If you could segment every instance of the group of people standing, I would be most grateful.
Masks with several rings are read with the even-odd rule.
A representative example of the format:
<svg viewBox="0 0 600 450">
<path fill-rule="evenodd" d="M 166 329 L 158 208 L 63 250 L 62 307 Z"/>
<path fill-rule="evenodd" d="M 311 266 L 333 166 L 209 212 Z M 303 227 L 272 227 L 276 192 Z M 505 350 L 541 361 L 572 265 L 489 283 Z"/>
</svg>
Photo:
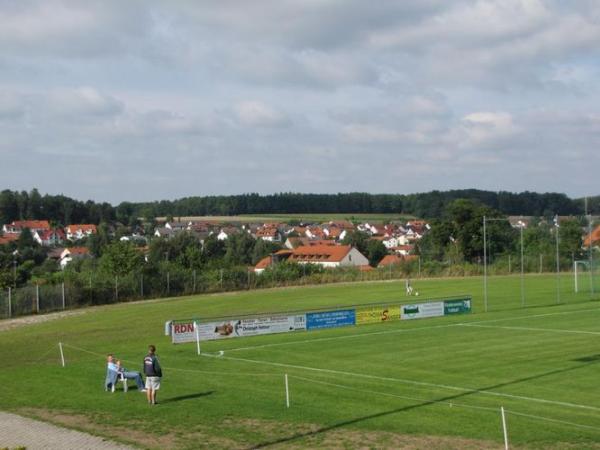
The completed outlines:
<svg viewBox="0 0 600 450">
<path fill-rule="evenodd" d="M 162 376 L 162 370 L 158 359 L 156 355 L 156 349 L 154 345 L 148 346 L 148 354 L 144 357 L 143 364 L 143 373 L 147 377 L 144 384 L 141 372 L 130 371 L 123 367 L 120 360 L 115 360 L 114 354 L 107 354 L 107 372 L 105 384 L 106 389 L 112 388 L 119 379 L 119 375 L 126 380 L 131 379 L 135 381 L 139 392 L 146 392 L 148 403 L 153 405 L 157 404 L 156 398 L 157 392 L 160 388 L 160 383 Z"/>
</svg>

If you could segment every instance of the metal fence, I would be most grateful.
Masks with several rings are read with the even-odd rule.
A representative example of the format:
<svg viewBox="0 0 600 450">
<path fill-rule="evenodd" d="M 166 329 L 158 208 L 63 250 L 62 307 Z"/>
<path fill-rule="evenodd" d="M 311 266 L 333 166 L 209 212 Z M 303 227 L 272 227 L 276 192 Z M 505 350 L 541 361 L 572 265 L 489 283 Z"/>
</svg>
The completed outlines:
<svg viewBox="0 0 600 450">
<path fill-rule="evenodd" d="M 458 263 L 454 261 L 441 261 L 420 257 L 398 264 L 366 271 L 355 267 L 349 267 L 325 270 L 300 266 L 282 266 L 281 270 L 268 270 L 260 274 L 243 269 L 197 271 L 193 270 L 148 274 L 137 273 L 111 278 L 79 274 L 65 278 L 64 283 L 31 285 L 0 291 L 0 319 L 88 306 L 149 299 L 221 292 L 305 285 L 314 285 L 331 283 L 412 279 L 443 277 L 447 279 L 457 279 L 468 276 L 484 276 L 484 264 Z M 575 280 L 571 261 L 559 261 L 560 272 L 556 272 L 557 262 L 539 255 L 524 255 L 522 273 L 520 259 L 510 255 L 488 255 L 487 275 L 483 280 L 471 283 L 474 297 L 484 298 L 485 308 L 490 310 L 574 300 Z M 578 299 L 600 293 L 600 279 L 597 265 L 591 269 L 579 264 L 578 283 Z M 556 274 L 551 283 L 547 280 L 549 275 Z M 540 282 L 539 274 L 544 275 L 544 281 Z M 484 284 L 488 295 L 484 296 Z"/>
</svg>

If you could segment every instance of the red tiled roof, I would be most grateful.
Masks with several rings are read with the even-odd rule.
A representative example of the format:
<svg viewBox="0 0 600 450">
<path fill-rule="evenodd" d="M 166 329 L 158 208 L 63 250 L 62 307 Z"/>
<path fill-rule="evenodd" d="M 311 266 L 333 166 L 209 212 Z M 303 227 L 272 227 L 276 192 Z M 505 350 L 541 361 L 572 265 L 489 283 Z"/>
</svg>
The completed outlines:
<svg viewBox="0 0 600 450">
<path fill-rule="evenodd" d="M 385 267 L 399 263 L 404 259 L 396 255 L 387 255 L 379 262 L 378 267 Z"/>
<path fill-rule="evenodd" d="M 267 256 L 258 262 L 254 268 L 257 269 L 265 269 L 271 265 L 272 261 L 272 256 Z"/>
<path fill-rule="evenodd" d="M 593 245 L 600 242 L 600 226 L 599 224 L 592 232 L 591 240 L 592 244 Z M 585 236 L 583 244 L 584 247 L 589 247 L 590 245 L 590 238 L 589 233 Z"/>
<path fill-rule="evenodd" d="M 314 246 L 302 246 L 293 250 L 290 256 L 290 261 L 319 262 L 340 262 L 351 250 L 351 245 L 342 245 L 338 246 L 332 245 L 316 245 Z"/>
<path fill-rule="evenodd" d="M 72 224 L 67 226 L 67 231 L 72 234 L 78 232 L 76 231 L 81 230 L 81 232 L 87 232 L 96 233 L 97 229 L 96 225 L 92 224 Z"/>
<path fill-rule="evenodd" d="M 47 230 L 43 232 L 40 236 L 40 238 L 44 241 L 46 241 L 52 238 L 53 234 L 57 235 L 59 239 L 64 239 L 65 237 L 65 233 L 60 229 L 55 229 L 53 230 Z"/>
<path fill-rule="evenodd" d="M 72 256 L 77 255 L 85 255 L 90 253 L 88 248 L 84 247 L 72 247 L 67 249 Z"/>
<path fill-rule="evenodd" d="M 14 221 L 11 225 L 18 228 L 26 228 L 39 230 L 44 229 L 50 229 L 50 223 L 46 220 L 24 220 L 20 221 Z"/>
<path fill-rule="evenodd" d="M 20 237 L 16 234 L 3 234 L 5 235 L 0 235 L 0 245 L 4 245 L 17 240 Z"/>
</svg>

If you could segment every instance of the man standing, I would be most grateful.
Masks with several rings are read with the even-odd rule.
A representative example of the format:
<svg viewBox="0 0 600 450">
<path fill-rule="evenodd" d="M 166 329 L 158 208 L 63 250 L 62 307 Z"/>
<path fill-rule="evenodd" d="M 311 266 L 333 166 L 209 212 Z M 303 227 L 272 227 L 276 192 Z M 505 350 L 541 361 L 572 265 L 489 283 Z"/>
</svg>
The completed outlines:
<svg viewBox="0 0 600 450">
<path fill-rule="evenodd" d="M 144 359 L 144 367 L 143 371 L 146 376 L 146 382 L 145 384 L 148 402 L 153 405 L 157 404 L 156 399 L 156 391 L 160 389 L 160 383 L 162 375 L 162 371 L 158 359 L 155 354 L 156 349 L 154 345 L 149 345 L 149 352 Z"/>
</svg>

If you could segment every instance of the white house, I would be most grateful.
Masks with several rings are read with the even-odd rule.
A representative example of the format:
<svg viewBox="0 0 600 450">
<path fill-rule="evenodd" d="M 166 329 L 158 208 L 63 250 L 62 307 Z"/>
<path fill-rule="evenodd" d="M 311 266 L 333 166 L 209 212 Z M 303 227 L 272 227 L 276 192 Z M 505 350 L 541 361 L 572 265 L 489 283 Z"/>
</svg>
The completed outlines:
<svg viewBox="0 0 600 450">
<path fill-rule="evenodd" d="M 84 247 L 72 247 L 70 248 L 66 248 L 61 254 L 59 260 L 59 264 L 63 270 L 72 260 L 86 258 L 91 256 L 88 248 Z"/>
<path fill-rule="evenodd" d="M 96 225 L 92 224 L 72 224 L 65 227 L 66 235 L 67 239 L 72 241 L 81 239 L 97 233 L 97 229 Z"/>
</svg>

